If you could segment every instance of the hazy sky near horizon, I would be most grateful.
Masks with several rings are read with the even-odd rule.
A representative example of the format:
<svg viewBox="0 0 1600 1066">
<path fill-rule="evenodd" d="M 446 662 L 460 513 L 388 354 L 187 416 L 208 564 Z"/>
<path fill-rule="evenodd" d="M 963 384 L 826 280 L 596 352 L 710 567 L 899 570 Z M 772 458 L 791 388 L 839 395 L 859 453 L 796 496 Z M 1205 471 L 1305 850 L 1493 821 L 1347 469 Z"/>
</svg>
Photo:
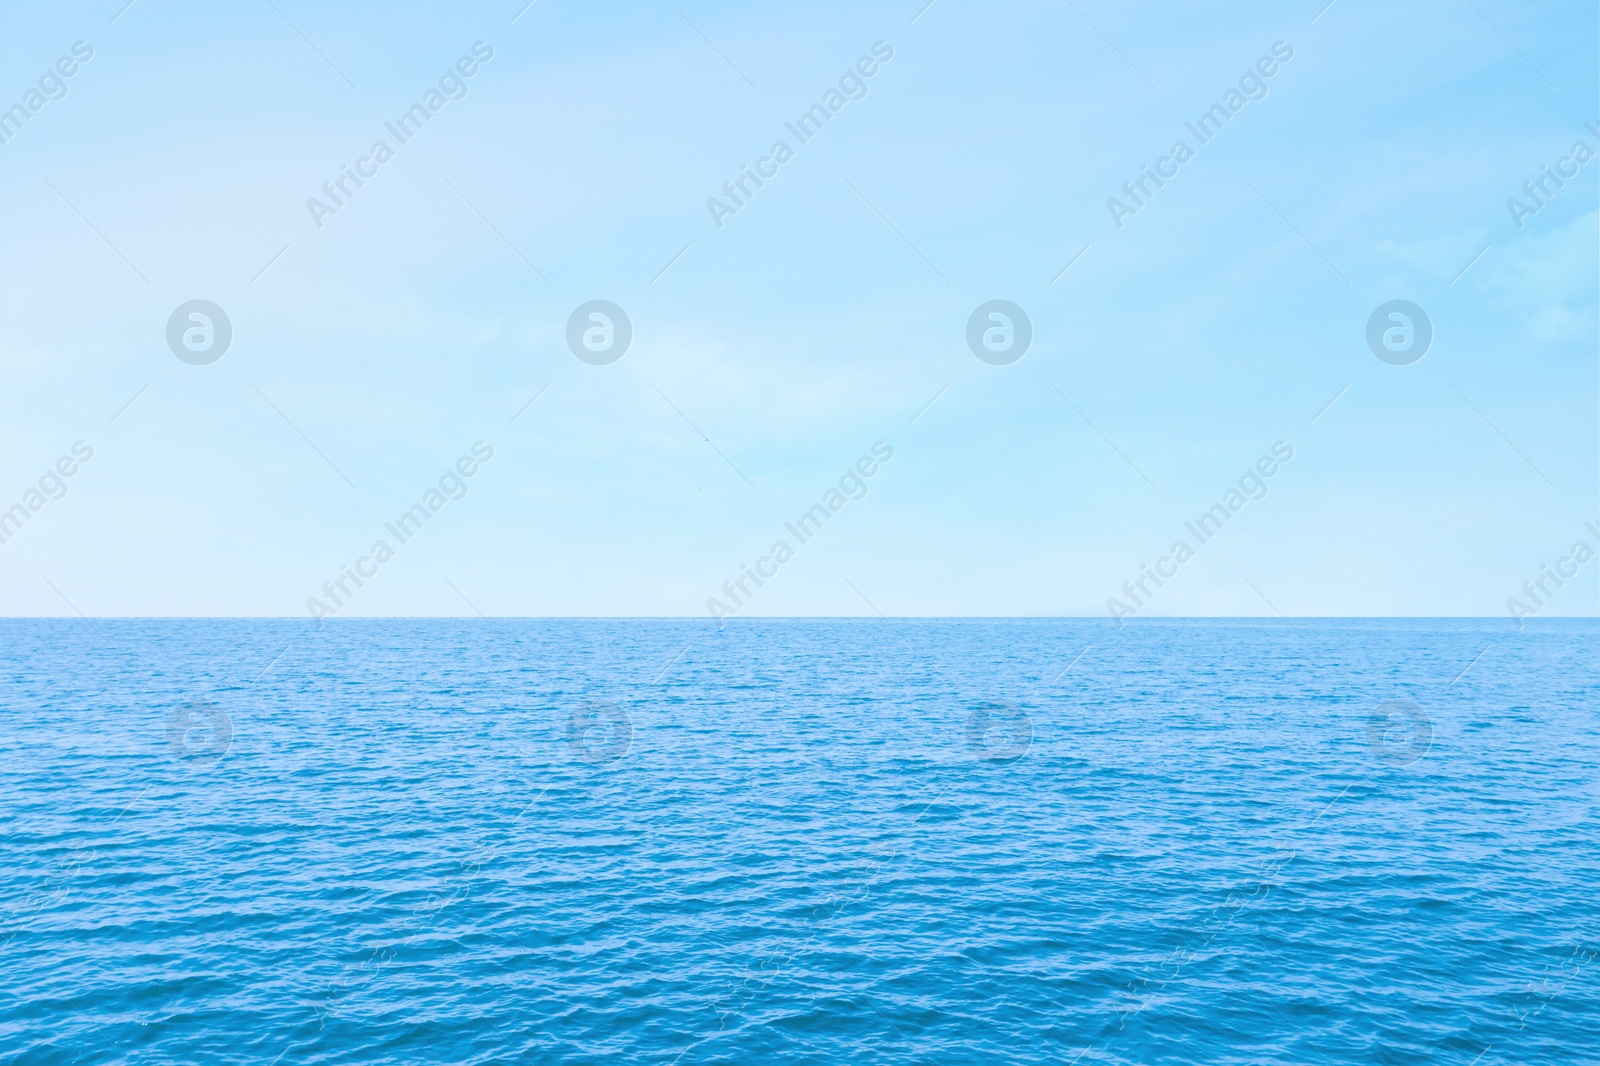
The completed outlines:
<svg viewBox="0 0 1600 1066">
<path fill-rule="evenodd" d="M 1600 560 L 1558 562 L 1597 537 L 1597 216 L 1598 135 L 1595 10 L 1552 0 L 1294 3 L 720 3 L 707 0 L 351 5 L 114 1 L 0 8 L 0 107 L 22 106 L 0 150 L 0 506 L 27 512 L 0 548 L 0 615 L 302 615 L 357 563 L 371 576 L 338 596 L 338 615 L 697 615 L 760 560 L 770 576 L 739 595 L 741 615 L 1092 615 L 1165 557 L 1169 577 L 1140 594 L 1138 615 L 1500 615 L 1546 565 L 1578 568 L 1540 607 L 1540 617 L 1596 614 Z M 199 366 L 174 355 L 167 328 L 176 308 L 199 299 L 221 307 L 233 334 L 222 358 Z M 992 299 L 1020 306 L 1033 334 L 1023 357 L 995 366 L 968 347 L 968 317 Z M 620 359 L 596 366 L 568 346 L 568 318 L 593 299 L 622 307 L 633 335 Z M 1395 299 L 1421 307 L 1433 334 L 1421 359 L 1396 366 L 1368 346 L 1368 319 Z M 880 442 L 893 453 L 807 542 L 787 529 Z M 439 509 L 403 544 L 388 527 L 445 478 Z M 1229 493 L 1276 445 L 1293 456 L 1245 483 L 1266 493 L 1229 511 Z M 1220 502 L 1230 517 L 1204 543 L 1186 526 Z M 802 142 L 788 124 L 835 101 L 821 130 Z M 419 102 L 428 119 L 403 142 L 389 126 Z M 1219 103 L 1228 120 L 1204 142 L 1189 126 Z M 1523 186 L 1561 167 L 1576 172 L 1532 199 Z M 760 165 L 770 176 L 732 197 L 723 188 Z"/>
</svg>

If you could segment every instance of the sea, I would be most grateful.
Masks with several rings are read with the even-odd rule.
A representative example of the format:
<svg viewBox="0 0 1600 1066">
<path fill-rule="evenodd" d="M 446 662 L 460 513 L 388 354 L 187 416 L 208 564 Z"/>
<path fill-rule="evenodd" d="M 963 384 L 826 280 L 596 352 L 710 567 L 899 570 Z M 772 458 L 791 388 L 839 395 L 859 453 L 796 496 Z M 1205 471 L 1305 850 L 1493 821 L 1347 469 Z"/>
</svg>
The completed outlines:
<svg viewBox="0 0 1600 1066">
<path fill-rule="evenodd" d="M 0 1060 L 9 1063 L 642 1063 L 1459 1064 L 1600 1063 L 1600 626 L 1591 620 L 1228 619 L 1107 621 L 1071 619 L 622 619 L 115 620 L 0 620 Z"/>
</svg>

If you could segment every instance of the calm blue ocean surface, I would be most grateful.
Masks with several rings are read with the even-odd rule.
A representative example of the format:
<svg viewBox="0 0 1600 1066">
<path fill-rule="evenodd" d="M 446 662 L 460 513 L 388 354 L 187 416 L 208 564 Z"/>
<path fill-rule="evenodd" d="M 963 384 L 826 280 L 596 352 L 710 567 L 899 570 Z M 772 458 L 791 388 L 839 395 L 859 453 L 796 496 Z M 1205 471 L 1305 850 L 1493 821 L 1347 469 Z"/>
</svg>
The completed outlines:
<svg viewBox="0 0 1600 1066">
<path fill-rule="evenodd" d="M 1120 630 L 1093 620 L 743 621 L 629 620 L 155 621 L 0 620 L 0 1060 L 33 1063 L 1249 1063 L 1600 1063 L 1600 627 L 1588 622 L 1424 621 L 1140 621 Z"/>
</svg>

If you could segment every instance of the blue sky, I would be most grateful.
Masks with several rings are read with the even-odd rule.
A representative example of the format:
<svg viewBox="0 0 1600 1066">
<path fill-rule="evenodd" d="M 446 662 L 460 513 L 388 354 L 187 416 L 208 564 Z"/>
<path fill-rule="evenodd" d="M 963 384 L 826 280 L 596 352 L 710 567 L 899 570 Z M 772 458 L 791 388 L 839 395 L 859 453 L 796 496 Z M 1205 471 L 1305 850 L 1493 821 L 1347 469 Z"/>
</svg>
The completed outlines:
<svg viewBox="0 0 1600 1066">
<path fill-rule="evenodd" d="M 0 21 L 0 106 L 18 102 L 80 40 L 95 52 L 0 151 L 0 509 L 17 504 L 79 439 L 95 453 L 0 549 L 0 613 L 23 615 L 300 615 L 478 440 L 495 454 L 338 612 L 342 615 L 698 615 L 878 440 L 895 454 L 740 610 L 747 615 L 1098 615 L 1279 440 L 1295 457 L 1141 608 L 1140 615 L 1493 615 L 1583 536 L 1597 510 L 1596 172 L 1591 161 L 1519 228 L 1505 201 L 1596 135 L 1595 13 L 1579 4 L 1468 2 L 1143 5 L 636 2 L 424 5 L 113 3 L 7 6 Z M 979 361 L 964 340 L 968 315 L 993 298 L 1023 307 L 1034 329 L 1028 353 L 1005 367 Z M 564 339 L 572 310 L 594 298 L 621 305 L 634 327 L 627 354 L 604 367 L 576 359 Z M 175 358 L 164 336 L 173 309 L 199 298 L 224 308 L 234 336 L 222 359 L 200 367 Z M 1366 347 L 1368 315 L 1394 298 L 1419 304 L 1435 330 L 1425 358 L 1394 367 Z M 384 129 L 482 40 L 494 53 L 405 146 Z M 1185 130 L 1278 42 L 1294 52 L 1209 144 Z M 894 54 L 808 144 L 785 130 L 879 42 Z M 1196 154 L 1119 229 L 1106 203 L 1182 137 Z M 306 202 L 382 137 L 396 153 L 318 229 Z M 782 138 L 795 156 L 719 229 L 706 203 Z M 1600 561 L 1591 561 L 1541 608 L 1540 617 L 1595 613 Z"/>
</svg>

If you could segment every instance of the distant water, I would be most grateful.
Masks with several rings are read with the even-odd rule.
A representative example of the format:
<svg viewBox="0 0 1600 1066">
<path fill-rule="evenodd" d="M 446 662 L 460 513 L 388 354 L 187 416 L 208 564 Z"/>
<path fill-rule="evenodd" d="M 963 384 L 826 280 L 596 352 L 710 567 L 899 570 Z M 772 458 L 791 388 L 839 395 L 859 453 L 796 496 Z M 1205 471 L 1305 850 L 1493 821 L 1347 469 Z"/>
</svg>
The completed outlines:
<svg viewBox="0 0 1600 1066">
<path fill-rule="evenodd" d="M 1587 622 L 1421 621 L 1140 621 L 1119 631 L 1099 621 L 737 621 L 722 632 L 694 621 L 342 621 L 319 630 L 291 621 L 71 621 L 0 621 L 0 1060 L 31 1063 L 1071 1063 L 1568 1063 L 1600 1061 L 1600 627 Z"/>
</svg>

